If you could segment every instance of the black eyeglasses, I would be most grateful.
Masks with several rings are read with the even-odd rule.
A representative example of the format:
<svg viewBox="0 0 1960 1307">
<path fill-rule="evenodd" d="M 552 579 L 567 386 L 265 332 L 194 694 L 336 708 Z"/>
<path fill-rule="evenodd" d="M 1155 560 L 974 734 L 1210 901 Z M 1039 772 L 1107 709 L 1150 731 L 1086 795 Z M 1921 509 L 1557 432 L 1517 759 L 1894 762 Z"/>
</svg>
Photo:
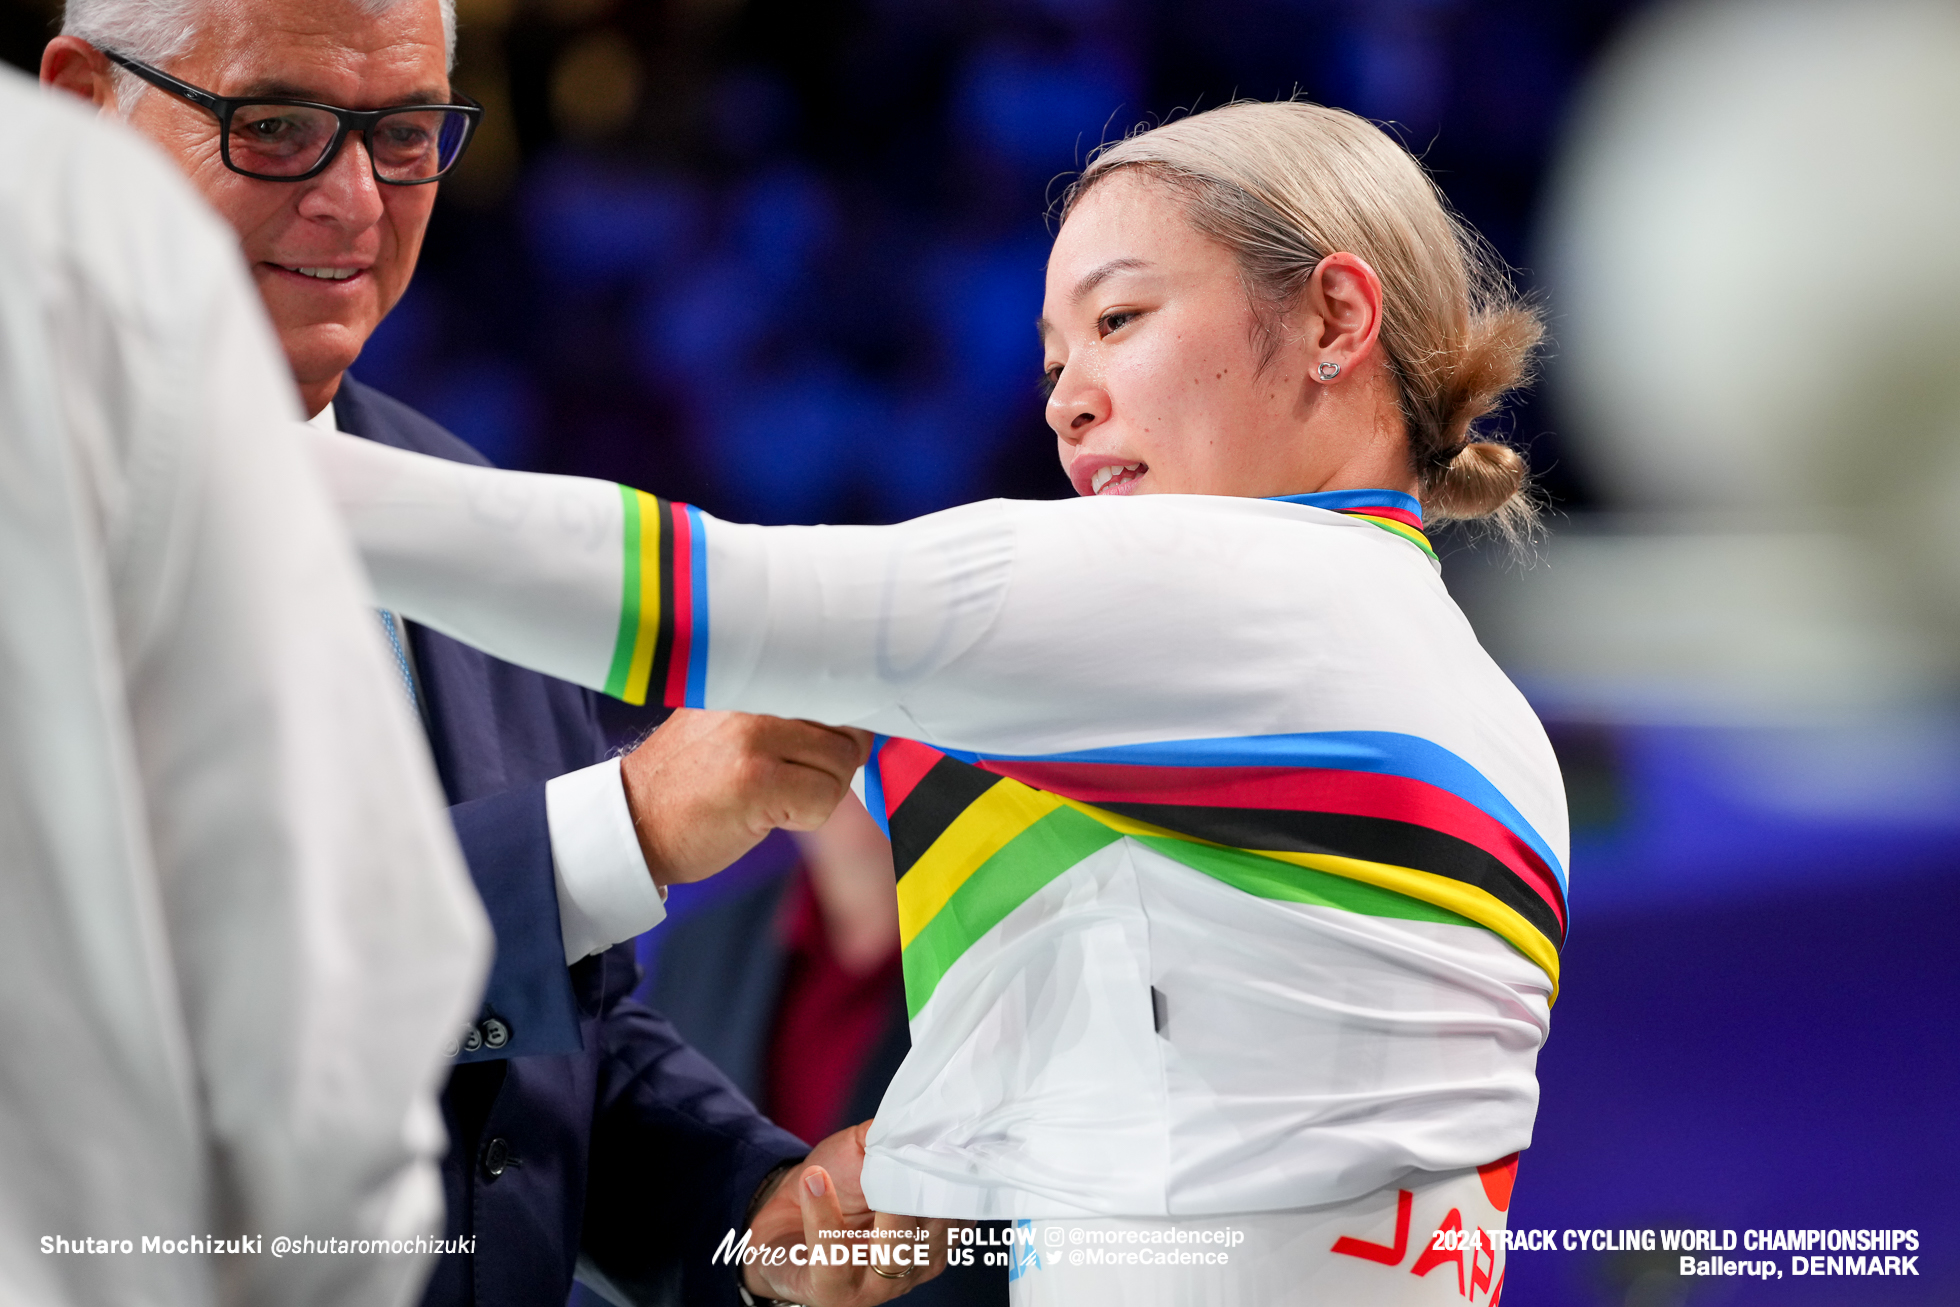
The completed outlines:
<svg viewBox="0 0 1960 1307">
<path fill-rule="evenodd" d="M 212 113 L 219 121 L 222 162 L 233 171 L 262 181 L 299 182 L 316 176 L 330 165 L 350 131 L 362 134 L 377 182 L 393 185 L 419 185 L 437 180 L 460 160 L 483 109 L 465 96 L 463 104 L 416 105 L 365 112 L 283 97 L 226 98 L 191 85 L 144 63 L 104 50 L 106 57 L 154 86 Z"/>
</svg>

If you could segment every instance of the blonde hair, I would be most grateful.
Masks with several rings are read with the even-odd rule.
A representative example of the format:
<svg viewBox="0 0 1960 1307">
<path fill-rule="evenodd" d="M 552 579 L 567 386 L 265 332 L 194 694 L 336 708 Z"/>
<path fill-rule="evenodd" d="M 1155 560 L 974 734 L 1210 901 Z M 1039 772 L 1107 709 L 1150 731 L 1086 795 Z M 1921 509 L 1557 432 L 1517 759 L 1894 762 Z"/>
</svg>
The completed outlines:
<svg viewBox="0 0 1960 1307">
<path fill-rule="evenodd" d="M 1274 103 L 1241 101 L 1148 128 L 1098 150 L 1062 197 L 1061 220 L 1098 182 L 1120 171 L 1136 171 L 1182 191 L 1193 226 L 1235 253 L 1269 361 L 1279 345 L 1281 321 L 1325 255 L 1342 250 L 1364 259 L 1382 279 L 1384 300 L 1379 337 L 1395 380 L 1426 516 L 1435 519 L 1485 519 L 1514 542 L 1528 535 L 1537 513 L 1527 490 L 1528 466 L 1518 450 L 1474 427 L 1529 377 L 1544 330 L 1538 309 L 1518 298 L 1502 262 L 1478 235 L 1451 213 L 1439 190 L 1414 158 L 1380 129 L 1353 114 L 1300 101 Z"/>
</svg>

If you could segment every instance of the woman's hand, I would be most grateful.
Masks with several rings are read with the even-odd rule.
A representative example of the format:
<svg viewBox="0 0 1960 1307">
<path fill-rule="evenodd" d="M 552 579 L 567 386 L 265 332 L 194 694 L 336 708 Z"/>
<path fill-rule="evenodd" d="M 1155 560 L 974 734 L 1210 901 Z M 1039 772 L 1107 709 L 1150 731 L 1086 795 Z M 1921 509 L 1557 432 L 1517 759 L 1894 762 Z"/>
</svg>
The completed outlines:
<svg viewBox="0 0 1960 1307">
<path fill-rule="evenodd" d="M 866 1307 L 891 1300 L 939 1273 L 945 1265 L 950 1220 L 895 1217 L 869 1210 L 859 1185 L 869 1121 L 828 1136 L 800 1165 L 791 1169 L 757 1211 L 750 1227 L 762 1255 L 743 1269 L 743 1284 L 754 1296 L 814 1307 Z M 919 1237 L 875 1237 L 878 1231 L 921 1231 Z M 875 1264 L 869 1254 L 873 1245 L 881 1245 L 892 1255 Z M 825 1262 L 813 1265 L 812 1245 L 822 1246 Z M 927 1256 L 914 1267 L 913 1256 L 920 1247 L 928 1248 Z M 835 1250 L 853 1249 L 848 1259 L 835 1257 Z"/>
</svg>

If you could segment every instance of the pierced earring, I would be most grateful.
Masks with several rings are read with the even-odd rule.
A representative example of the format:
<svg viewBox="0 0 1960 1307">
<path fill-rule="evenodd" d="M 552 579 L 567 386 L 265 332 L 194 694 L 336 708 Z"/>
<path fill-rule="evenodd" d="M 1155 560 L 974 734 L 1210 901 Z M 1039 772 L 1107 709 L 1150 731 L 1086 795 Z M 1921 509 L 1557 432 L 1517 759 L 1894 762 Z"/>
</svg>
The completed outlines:
<svg viewBox="0 0 1960 1307">
<path fill-rule="evenodd" d="M 1324 381 L 1330 381 L 1338 377 L 1341 371 L 1340 365 L 1332 362 L 1321 362 L 1317 369 L 1319 378 Z"/>
</svg>

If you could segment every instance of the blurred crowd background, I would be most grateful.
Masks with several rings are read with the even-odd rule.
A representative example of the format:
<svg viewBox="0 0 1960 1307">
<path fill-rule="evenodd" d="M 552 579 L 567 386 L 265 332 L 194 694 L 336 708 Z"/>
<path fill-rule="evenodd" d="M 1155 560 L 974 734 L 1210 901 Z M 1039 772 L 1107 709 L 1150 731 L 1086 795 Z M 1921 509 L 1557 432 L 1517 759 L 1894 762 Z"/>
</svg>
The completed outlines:
<svg viewBox="0 0 1960 1307">
<path fill-rule="evenodd" d="M 357 374 L 451 425 L 501 465 L 611 476 L 685 497 L 720 515 L 769 522 L 896 520 L 989 494 L 1056 497 L 1068 489 L 1045 449 L 1034 342 L 1051 198 L 1097 143 L 1178 109 L 1301 92 L 1385 120 L 1440 173 L 1457 205 L 1515 262 L 1526 263 L 1530 226 L 1561 107 L 1625 7 L 1619 0 L 1524 0 L 1498 8 L 1430 0 L 1331 5 L 1224 0 L 1206 5 L 1095 0 L 462 0 L 456 85 L 488 106 L 484 125 L 442 197 L 413 288 L 362 358 Z M 25 63 L 36 57 L 54 1 L 13 0 L 6 54 Z M 1586 493 L 1563 476 L 1550 421 L 1519 415 L 1563 497 Z"/>
<path fill-rule="evenodd" d="M 448 425 L 501 465 L 617 478 L 753 522 L 892 521 L 980 497 L 1067 495 L 1040 412 L 1035 333 L 1051 201 L 1096 144 L 1181 110 L 1298 93 L 1388 123 L 1550 310 L 1554 345 L 1546 381 L 1497 425 L 1528 450 L 1550 512 L 1548 537 L 1524 560 L 1463 533 L 1443 533 L 1447 577 L 1489 646 L 1547 716 L 1571 789 L 1573 922 L 1537 1140 L 1522 1167 L 1512 1226 L 1911 1227 L 1921 1230 L 1920 1278 L 1896 1281 L 1684 1281 L 1664 1254 L 1514 1253 L 1504 1293 L 1512 1304 L 1922 1304 L 1960 1302 L 1955 922 L 1960 916 L 1960 572 L 1944 533 L 1960 506 L 1960 150 L 1960 11 L 1927 3 L 1654 4 L 1601 0 L 462 0 L 457 85 L 489 109 L 468 160 L 443 190 L 416 282 L 354 371 Z M 776 838 L 734 872 L 674 900 L 677 922 L 781 874 L 797 851 Z M 56 16 L 50 0 L 4 0 L 0 56 L 31 68 Z M 622 741 L 649 720 L 618 709 Z"/>
</svg>

